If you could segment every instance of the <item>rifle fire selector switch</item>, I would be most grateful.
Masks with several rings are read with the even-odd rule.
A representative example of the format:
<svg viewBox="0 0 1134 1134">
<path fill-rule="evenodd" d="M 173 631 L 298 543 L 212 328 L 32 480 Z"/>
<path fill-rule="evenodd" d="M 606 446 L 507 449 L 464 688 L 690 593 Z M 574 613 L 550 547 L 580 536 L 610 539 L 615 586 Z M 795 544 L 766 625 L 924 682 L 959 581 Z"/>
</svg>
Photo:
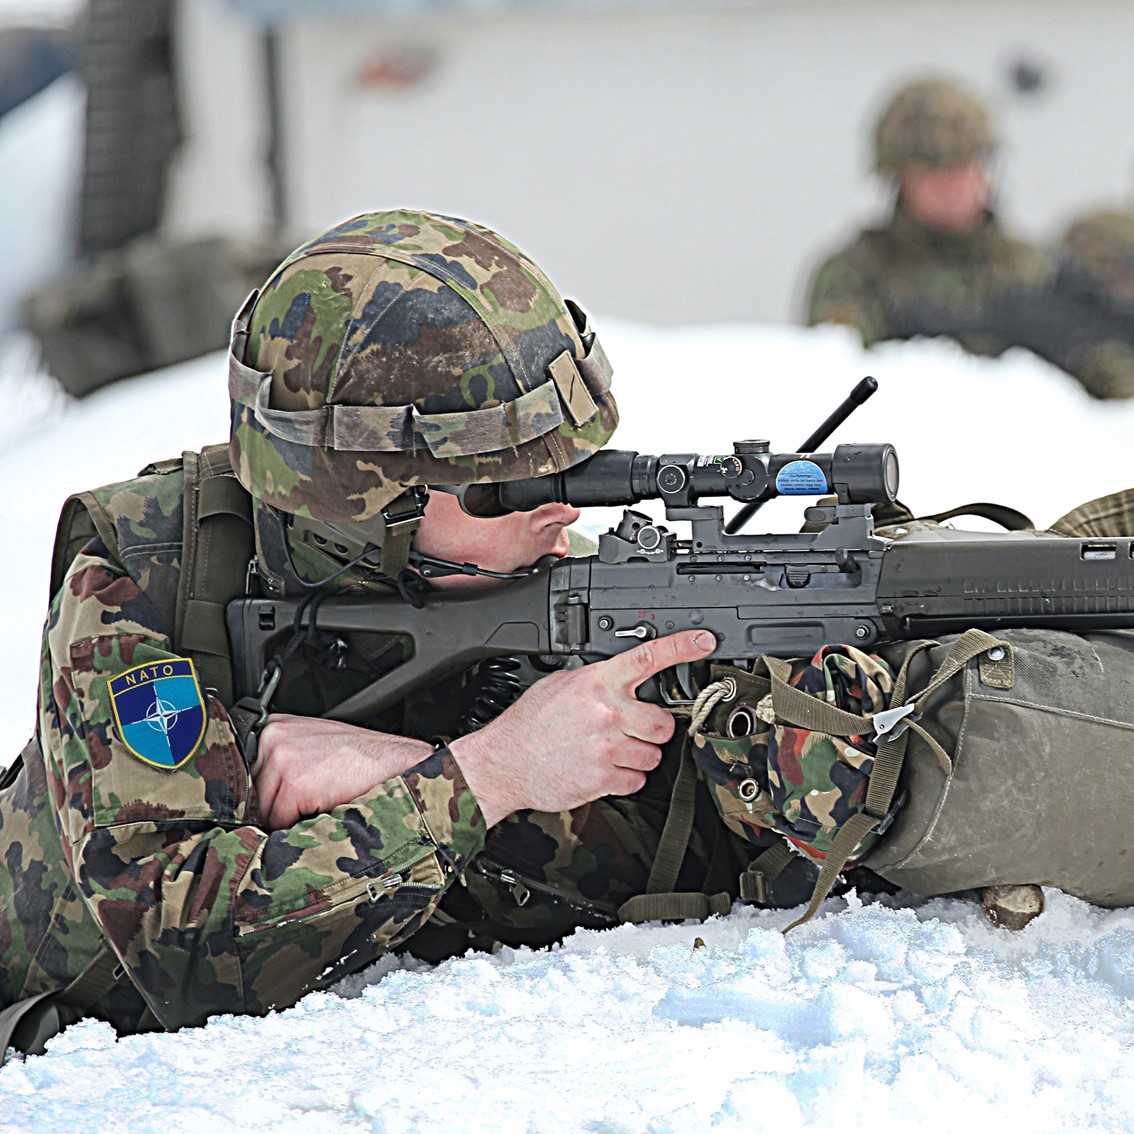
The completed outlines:
<svg viewBox="0 0 1134 1134">
<path fill-rule="evenodd" d="M 635 625 L 615 630 L 613 636 L 617 638 L 632 638 L 643 642 L 657 637 L 657 628 L 650 622 L 640 622 Z"/>
</svg>

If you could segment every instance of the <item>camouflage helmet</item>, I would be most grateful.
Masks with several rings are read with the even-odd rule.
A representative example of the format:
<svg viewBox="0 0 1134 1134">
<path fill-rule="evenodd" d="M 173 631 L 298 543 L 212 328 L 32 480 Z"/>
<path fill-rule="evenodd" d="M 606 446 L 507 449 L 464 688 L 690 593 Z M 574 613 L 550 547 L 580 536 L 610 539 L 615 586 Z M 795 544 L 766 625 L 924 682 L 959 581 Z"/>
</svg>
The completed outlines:
<svg viewBox="0 0 1134 1134">
<path fill-rule="evenodd" d="M 494 482 L 564 471 L 605 445 L 618 423 L 608 361 L 577 305 L 563 299 L 541 269 L 502 236 L 474 222 L 416 211 L 398 210 L 363 214 L 338 225 L 295 250 L 249 300 L 234 321 L 229 360 L 231 415 L 230 455 L 236 475 L 255 500 L 258 523 L 264 508 L 319 522 L 380 533 L 399 497 L 419 486 Z"/>
<path fill-rule="evenodd" d="M 1115 311 L 1128 316 L 1134 315 L 1134 210 L 1099 210 L 1083 216 L 1071 224 L 1063 238 L 1060 249 L 1060 276 L 1063 281 Z"/>
<path fill-rule="evenodd" d="M 941 78 L 926 78 L 907 83 L 895 93 L 878 118 L 874 132 L 874 169 L 883 175 L 896 176 L 905 168 L 912 165 L 947 167 L 986 161 L 993 153 L 997 145 L 988 108 L 975 94 L 952 80 Z"/>
</svg>

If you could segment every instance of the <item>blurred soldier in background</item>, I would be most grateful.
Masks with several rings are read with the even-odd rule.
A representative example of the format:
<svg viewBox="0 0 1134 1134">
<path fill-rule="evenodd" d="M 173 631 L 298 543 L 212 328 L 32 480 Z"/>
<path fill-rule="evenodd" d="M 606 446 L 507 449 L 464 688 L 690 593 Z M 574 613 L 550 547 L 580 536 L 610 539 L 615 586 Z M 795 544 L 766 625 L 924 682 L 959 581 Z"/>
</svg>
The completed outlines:
<svg viewBox="0 0 1134 1134">
<path fill-rule="evenodd" d="M 1098 210 L 1084 215 L 1070 225 L 1061 243 L 1059 273 L 1060 283 L 1063 288 L 1112 312 L 1118 318 L 1134 323 L 1134 210 Z"/>
<path fill-rule="evenodd" d="M 969 323 L 995 293 L 1007 287 L 1041 282 L 1048 274 L 1046 258 L 1037 250 L 1004 234 L 990 208 L 991 186 L 988 165 L 997 145 L 988 110 L 975 95 L 950 80 L 933 78 L 914 81 L 901 88 L 883 111 L 874 130 L 874 169 L 894 184 L 898 193 L 892 214 L 883 226 L 866 229 L 848 246 L 823 262 L 811 281 L 807 303 L 808 323 L 837 322 L 857 327 L 866 346 L 882 340 L 941 333 L 941 314 L 963 316 Z M 954 335 L 968 350 L 983 354 L 1000 354 L 1010 343 L 991 332 L 964 328 Z"/>
<path fill-rule="evenodd" d="M 1130 260 L 1134 246 L 1134 221 L 1112 213 L 1089 218 L 1069 232 L 1057 272 L 1053 257 L 1003 233 L 990 206 L 991 188 L 988 164 L 997 144 L 987 108 L 972 93 L 946 79 L 922 79 L 902 87 L 881 114 L 874 133 L 874 163 L 877 173 L 894 181 L 898 193 L 891 218 L 884 226 L 864 230 L 849 246 L 823 262 L 810 283 L 807 314 L 808 323 L 837 322 L 857 327 L 866 346 L 888 339 L 949 335 L 974 354 L 998 355 L 1012 345 L 1023 346 L 1076 378 L 1093 397 L 1134 397 L 1134 324 Z"/>
<path fill-rule="evenodd" d="M 1070 225 L 1059 246 L 1056 290 L 1066 303 L 1080 306 L 1104 323 L 1103 328 L 1086 342 L 1076 363 L 1076 372 L 1087 389 L 1105 396 L 1131 396 L 1134 392 L 1134 210 L 1098 210 L 1084 215 Z"/>
</svg>

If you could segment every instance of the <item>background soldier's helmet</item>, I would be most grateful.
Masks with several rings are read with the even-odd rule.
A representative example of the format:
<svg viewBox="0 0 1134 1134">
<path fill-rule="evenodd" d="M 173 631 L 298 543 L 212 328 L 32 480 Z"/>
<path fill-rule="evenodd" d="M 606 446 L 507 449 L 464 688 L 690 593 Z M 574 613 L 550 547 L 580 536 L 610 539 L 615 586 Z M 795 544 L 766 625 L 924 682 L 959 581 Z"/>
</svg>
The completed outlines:
<svg viewBox="0 0 1134 1134">
<path fill-rule="evenodd" d="M 232 464 L 237 476 L 254 499 L 261 562 L 269 518 L 294 517 L 331 525 L 377 544 L 420 486 L 494 482 L 564 471 L 605 445 L 618 421 L 606 357 L 576 304 L 564 300 L 539 267 L 500 235 L 478 224 L 438 215 L 402 210 L 366 214 L 350 219 L 295 250 L 248 301 L 234 322 L 229 365 Z"/>
<path fill-rule="evenodd" d="M 1065 234 L 1060 249 L 1060 281 L 1075 291 L 1127 318 L 1134 318 L 1134 210 L 1093 212 L 1075 221 Z"/>
<path fill-rule="evenodd" d="M 874 166 L 876 171 L 887 176 L 897 176 L 906 167 L 916 165 L 947 167 L 986 161 L 993 153 L 997 144 L 988 109 L 975 94 L 949 79 L 928 78 L 908 83 L 895 93 L 877 121 L 874 134 Z"/>
</svg>

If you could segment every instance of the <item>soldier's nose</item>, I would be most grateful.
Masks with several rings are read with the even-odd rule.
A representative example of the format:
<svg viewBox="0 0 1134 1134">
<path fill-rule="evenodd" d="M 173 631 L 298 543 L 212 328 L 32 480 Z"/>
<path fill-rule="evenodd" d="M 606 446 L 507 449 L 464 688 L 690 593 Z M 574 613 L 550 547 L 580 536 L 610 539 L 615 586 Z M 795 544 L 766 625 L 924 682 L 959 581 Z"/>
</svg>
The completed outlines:
<svg viewBox="0 0 1134 1134">
<path fill-rule="evenodd" d="M 532 530 L 538 532 L 552 526 L 565 527 L 575 523 L 581 514 L 579 509 L 571 505 L 556 503 L 547 503 L 530 512 Z"/>
</svg>

